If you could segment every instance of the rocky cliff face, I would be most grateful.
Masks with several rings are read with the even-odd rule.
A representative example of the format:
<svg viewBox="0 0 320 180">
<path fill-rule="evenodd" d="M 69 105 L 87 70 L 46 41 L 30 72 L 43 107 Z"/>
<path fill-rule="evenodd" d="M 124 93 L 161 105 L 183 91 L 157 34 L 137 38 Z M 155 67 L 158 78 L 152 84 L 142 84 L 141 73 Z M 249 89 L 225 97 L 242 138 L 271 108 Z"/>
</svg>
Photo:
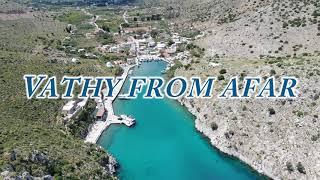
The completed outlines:
<svg viewBox="0 0 320 180">
<path fill-rule="evenodd" d="M 319 103 L 320 87 L 318 86 L 320 74 L 319 69 L 313 67 L 319 67 L 320 60 L 319 56 L 309 56 L 296 58 L 278 59 L 278 61 L 262 60 L 244 60 L 222 59 L 216 60 L 220 65 L 217 67 L 209 67 L 205 60 L 197 64 L 193 64 L 187 71 L 183 68 L 176 71 L 176 75 L 187 77 L 196 74 L 204 79 L 208 76 L 216 76 L 220 75 L 226 78 L 218 81 L 215 85 L 213 98 L 209 99 L 180 99 L 179 101 L 184 105 L 197 117 L 195 123 L 197 129 L 209 138 L 212 144 L 223 152 L 237 157 L 247 163 L 258 171 L 263 173 L 274 179 L 318 179 L 320 175 L 319 161 L 320 157 L 316 150 L 320 148 L 319 143 L 319 116 L 320 108 Z M 299 78 L 300 82 L 298 89 L 299 93 L 299 97 L 295 99 L 255 99 L 251 98 L 247 99 L 217 99 L 218 94 L 226 84 L 229 78 L 240 75 L 240 79 L 244 76 L 258 76 L 267 77 L 273 75 L 277 78 L 276 85 L 280 84 L 279 76 L 295 76 Z M 243 90 L 242 81 L 239 81 L 239 93 Z M 225 69 L 224 74 L 220 74 L 221 69 Z"/>
</svg>

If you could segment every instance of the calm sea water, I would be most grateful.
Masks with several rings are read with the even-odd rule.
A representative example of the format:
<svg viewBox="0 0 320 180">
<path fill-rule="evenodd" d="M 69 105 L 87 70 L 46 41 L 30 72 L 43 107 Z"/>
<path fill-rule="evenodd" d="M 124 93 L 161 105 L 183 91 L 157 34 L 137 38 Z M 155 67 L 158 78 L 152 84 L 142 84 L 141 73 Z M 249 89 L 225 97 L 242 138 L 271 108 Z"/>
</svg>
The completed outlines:
<svg viewBox="0 0 320 180">
<path fill-rule="evenodd" d="M 203 138 L 201 134 L 197 132 L 194 126 L 194 117 L 183 107 L 175 101 L 170 99 L 156 100 L 147 100 L 143 99 L 141 94 L 136 100 L 116 100 L 114 104 L 115 112 L 117 115 L 124 114 L 131 115 L 136 118 L 137 123 L 135 127 L 129 128 L 123 125 L 113 125 L 106 130 L 101 137 L 98 143 L 114 155 L 119 162 L 121 166 L 119 173 L 120 179 L 125 180 L 192 180 L 235 179 L 239 180 L 252 179 L 264 179 L 264 177 L 260 176 L 250 168 L 236 159 L 225 155 L 221 153 L 210 145 L 207 139 Z M 143 63 L 140 68 L 135 68 L 132 76 L 161 76 L 161 71 L 167 65 L 163 62 L 151 62 L 149 63 Z M 125 93 L 128 88 L 129 82 L 127 81 L 123 90 Z"/>
</svg>

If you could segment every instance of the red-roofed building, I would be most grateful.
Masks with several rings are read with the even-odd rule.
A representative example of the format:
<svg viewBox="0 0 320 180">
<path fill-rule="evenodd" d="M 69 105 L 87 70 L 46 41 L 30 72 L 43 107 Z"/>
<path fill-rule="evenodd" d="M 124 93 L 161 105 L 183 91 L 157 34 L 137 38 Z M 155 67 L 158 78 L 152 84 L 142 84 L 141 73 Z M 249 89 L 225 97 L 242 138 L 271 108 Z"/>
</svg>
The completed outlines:
<svg viewBox="0 0 320 180">
<path fill-rule="evenodd" d="M 105 120 L 107 116 L 107 112 L 105 108 L 103 107 L 105 106 L 103 106 L 99 108 L 96 114 L 96 119 L 99 120 Z"/>
</svg>

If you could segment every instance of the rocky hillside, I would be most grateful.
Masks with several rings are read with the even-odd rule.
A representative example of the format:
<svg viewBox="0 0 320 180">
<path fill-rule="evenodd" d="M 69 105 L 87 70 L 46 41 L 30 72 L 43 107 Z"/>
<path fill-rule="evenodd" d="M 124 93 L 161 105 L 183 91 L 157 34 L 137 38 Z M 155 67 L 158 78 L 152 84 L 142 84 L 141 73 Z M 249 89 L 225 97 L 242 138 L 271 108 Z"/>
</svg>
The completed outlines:
<svg viewBox="0 0 320 180">
<path fill-rule="evenodd" d="M 224 152 L 236 156 L 259 171 L 275 179 L 320 179 L 319 161 L 320 157 L 316 151 L 319 147 L 319 102 L 320 88 L 319 84 L 320 68 L 319 60 L 320 40 L 320 2 L 316 0 L 306 0 L 302 1 L 290 0 L 245 0 L 202 0 L 198 1 L 184 0 L 158 0 L 157 3 L 171 20 L 175 31 L 184 32 L 200 30 L 198 34 L 194 36 L 195 43 L 205 50 L 205 56 L 192 57 L 191 64 L 186 64 L 176 71 L 175 75 L 187 77 L 197 75 L 205 79 L 208 76 L 219 76 L 216 92 L 221 92 L 221 88 L 227 83 L 230 77 L 238 76 L 240 80 L 245 76 L 259 76 L 264 77 L 275 76 L 280 84 L 280 76 L 294 76 L 300 79 L 299 91 L 300 95 L 297 99 L 285 100 L 259 100 L 255 99 L 237 100 L 222 100 L 215 97 L 209 100 L 199 99 L 194 100 L 184 99 L 179 99 L 196 117 L 196 128 L 208 137 L 212 144 Z M 147 6 L 153 4 L 146 2 Z"/>
<path fill-rule="evenodd" d="M 320 176 L 320 170 L 319 165 L 320 157 L 316 150 L 320 148 L 319 116 L 320 108 L 320 89 L 319 82 L 320 72 L 319 68 L 320 64 L 320 56 L 309 56 L 307 57 L 255 60 L 216 59 L 215 63 L 220 65 L 214 67 L 208 66 L 208 62 L 204 60 L 191 65 L 191 67 L 186 67 L 177 70 L 175 75 L 179 76 L 190 77 L 196 74 L 204 79 L 209 76 L 218 76 L 219 80 L 215 86 L 214 94 L 211 99 L 194 99 L 196 100 L 184 99 L 179 100 L 196 116 L 196 128 L 208 137 L 213 145 L 224 152 L 230 154 L 239 158 L 253 167 L 257 170 L 275 179 L 318 179 Z M 299 97 L 295 99 L 255 99 L 251 98 L 247 99 L 217 99 L 218 92 L 222 92 L 222 88 L 227 84 L 230 78 L 238 75 L 240 80 L 245 76 L 259 76 L 264 77 L 275 76 L 278 80 L 276 84 L 277 86 L 281 83 L 279 77 L 284 76 L 295 76 L 299 78 Z M 243 83 L 239 80 L 239 94 L 243 89 Z"/>
<path fill-rule="evenodd" d="M 318 53 L 319 49 L 320 33 L 320 3 L 317 1 L 273 1 L 261 6 L 250 9 L 246 6 L 228 12 L 224 17 L 220 18 L 212 24 L 207 24 L 204 26 L 209 32 L 208 36 L 199 44 L 208 49 L 208 54 L 212 56 L 251 58 L 262 58 L 267 56 L 282 57 L 294 57 L 298 55 L 304 55 Z"/>
<path fill-rule="evenodd" d="M 166 15 L 172 17 L 172 21 L 176 23 L 176 29 L 179 30 L 183 29 L 187 31 L 191 29 L 197 29 L 202 30 L 205 37 L 198 42 L 200 46 L 206 48 L 208 55 L 212 56 L 227 57 L 254 58 L 259 58 L 267 56 L 294 56 L 306 53 L 316 53 L 319 49 L 320 31 L 320 3 L 316 0 L 307 0 L 303 1 L 287 0 L 283 1 L 277 0 L 240 0 L 216 0 L 212 1 L 206 0 L 197 1 L 165 0 L 158 0 L 156 4 L 162 6 Z M 149 3 L 147 1 L 146 5 L 153 5 L 153 1 Z"/>
</svg>

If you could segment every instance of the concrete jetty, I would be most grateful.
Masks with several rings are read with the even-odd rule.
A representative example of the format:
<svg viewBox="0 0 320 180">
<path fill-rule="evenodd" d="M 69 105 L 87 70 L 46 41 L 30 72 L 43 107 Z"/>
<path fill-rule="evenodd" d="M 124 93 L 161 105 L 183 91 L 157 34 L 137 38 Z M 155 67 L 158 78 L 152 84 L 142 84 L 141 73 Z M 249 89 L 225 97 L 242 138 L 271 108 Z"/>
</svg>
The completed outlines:
<svg viewBox="0 0 320 180">
<path fill-rule="evenodd" d="M 124 124 L 128 126 L 129 127 L 135 124 L 135 119 L 125 115 L 117 116 L 114 113 L 113 106 L 113 102 L 119 94 L 122 88 L 125 81 L 122 81 L 113 91 L 112 97 L 108 97 L 104 96 L 103 102 L 98 103 L 97 107 L 102 106 L 104 106 L 107 111 L 107 117 L 105 121 L 96 121 L 91 127 L 87 136 L 85 140 L 85 142 L 94 143 L 96 143 L 103 132 L 109 125 L 114 124 Z M 127 66 L 123 67 L 124 71 L 124 72 L 121 77 L 125 80 L 127 77 L 131 68 L 135 66 L 133 65 L 129 66 Z"/>
</svg>

